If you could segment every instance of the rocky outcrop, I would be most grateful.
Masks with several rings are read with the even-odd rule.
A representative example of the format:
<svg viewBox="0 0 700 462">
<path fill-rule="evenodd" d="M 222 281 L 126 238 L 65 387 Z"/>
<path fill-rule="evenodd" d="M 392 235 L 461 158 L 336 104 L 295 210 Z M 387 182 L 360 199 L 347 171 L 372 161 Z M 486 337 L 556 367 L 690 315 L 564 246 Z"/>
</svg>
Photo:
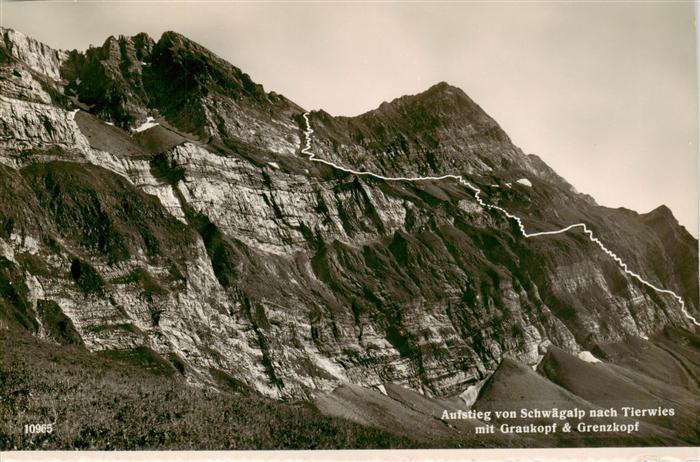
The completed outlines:
<svg viewBox="0 0 700 462">
<path fill-rule="evenodd" d="M 76 51 L 71 52 L 62 67 L 62 77 L 67 79 L 66 92 L 90 108 L 91 112 L 125 129 L 136 127 L 150 116 L 162 116 L 179 129 L 203 140 L 234 150 L 242 148 L 241 144 L 253 143 L 273 152 L 293 153 L 298 145 L 297 127 L 291 117 L 302 109 L 279 94 L 265 92 L 262 86 L 253 82 L 249 76 L 196 43 L 175 32 L 167 32 L 156 42 L 145 34 L 128 37 L 108 38 L 101 47 L 93 48 L 84 53 Z"/>
<path fill-rule="evenodd" d="M 53 49 L 46 45 L 17 31 L 2 28 L 3 44 L 3 54 L 7 55 L 24 64 L 30 69 L 39 74 L 54 80 L 61 80 L 60 68 L 67 55 L 65 52 Z"/>
<path fill-rule="evenodd" d="M 243 72 L 178 34 L 166 33 L 157 42 L 145 36 L 110 38 L 100 48 L 66 54 L 31 45 L 6 30 L 0 89 L 0 172 L 7 187 L 0 190 L 0 247 L 3 257 L 0 278 L 3 325 L 27 329 L 54 341 L 79 341 L 92 350 L 147 347 L 170 361 L 194 383 L 213 383 L 212 370 L 221 371 L 269 396 L 304 399 L 347 382 L 372 388 L 391 381 L 432 396 L 456 395 L 489 376 L 506 356 L 532 366 L 539 362 L 548 344 L 573 352 L 633 336 L 650 336 L 667 325 L 691 328 L 673 300 L 635 282 L 583 235 L 573 233 L 540 239 L 524 239 L 514 223 L 495 210 L 485 210 L 472 193 L 453 181 L 393 182 L 349 174 L 300 156 L 302 109 L 280 95 L 266 92 Z M 600 207 L 577 192 L 539 159 L 522 153 L 490 117 L 460 90 L 442 83 L 420 95 L 403 97 L 357 118 L 335 118 L 322 112 L 312 113 L 314 153 L 342 164 L 387 175 L 464 174 L 483 191 L 483 200 L 506 207 L 524 218 L 529 229 L 550 229 L 582 220 L 646 279 L 684 295 L 690 310 L 697 313 L 697 242 L 662 209 L 645 215 Z M 45 315 L 71 321 L 59 335 Z M 146 117 L 153 117 L 157 126 L 133 133 Z"/>
</svg>

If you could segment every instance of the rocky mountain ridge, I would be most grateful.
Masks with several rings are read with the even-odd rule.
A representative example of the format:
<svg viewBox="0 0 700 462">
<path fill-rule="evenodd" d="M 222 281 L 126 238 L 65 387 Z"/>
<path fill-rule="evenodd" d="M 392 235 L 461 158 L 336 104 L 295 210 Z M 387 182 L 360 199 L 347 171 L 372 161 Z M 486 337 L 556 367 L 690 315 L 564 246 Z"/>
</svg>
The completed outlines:
<svg viewBox="0 0 700 462">
<path fill-rule="evenodd" d="M 347 382 L 373 388 L 396 382 L 428 396 L 454 396 L 491 375 L 505 356 L 535 367 L 551 344 L 574 353 L 635 337 L 651 337 L 666 326 L 693 329 L 672 298 L 656 293 L 627 276 L 583 236 L 574 233 L 527 241 L 504 215 L 483 209 L 470 192 L 454 182 L 397 183 L 357 176 L 310 162 L 299 153 L 303 134 L 302 108 L 253 82 L 246 74 L 180 34 L 166 32 L 157 42 L 144 34 L 108 39 L 102 46 L 85 51 L 58 52 L 15 31 L 4 29 L 0 56 L 0 307 L 3 327 L 22 328 L 58 342 L 80 342 L 91 350 L 139 349 L 164 360 L 193 384 L 214 384 L 213 374 L 222 373 L 268 396 L 289 399 L 308 398 Z M 337 163 L 392 176 L 454 173 L 467 176 L 494 202 L 524 218 L 529 230 L 547 230 L 584 220 L 623 259 L 652 282 L 682 295 L 692 313 L 698 313 L 697 242 L 662 207 L 647 214 L 602 207 L 577 192 L 536 156 L 523 154 L 496 123 L 460 90 L 442 83 L 419 95 L 403 97 L 355 118 L 333 117 L 322 111 L 312 112 L 314 153 Z M 150 116 L 157 125 L 137 131 Z"/>
</svg>

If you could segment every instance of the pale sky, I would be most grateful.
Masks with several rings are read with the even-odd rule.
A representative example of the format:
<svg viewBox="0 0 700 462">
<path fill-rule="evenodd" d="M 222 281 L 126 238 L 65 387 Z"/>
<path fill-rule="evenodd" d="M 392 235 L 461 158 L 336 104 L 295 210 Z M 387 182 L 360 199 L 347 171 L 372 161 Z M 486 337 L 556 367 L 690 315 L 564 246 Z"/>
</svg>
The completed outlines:
<svg viewBox="0 0 700 462">
<path fill-rule="evenodd" d="M 156 38 L 165 30 L 175 30 L 195 40 L 247 72 L 267 90 L 282 93 L 306 109 L 324 109 L 334 115 L 357 115 L 401 95 L 421 92 L 440 80 L 461 88 L 497 120 L 520 148 L 538 155 L 580 191 L 590 194 L 601 204 L 647 212 L 664 203 L 690 232 L 698 236 L 697 89 L 693 3 L 565 2 L 417 3 L 240 3 L 190 2 L 55 2 L 3 2 L 2 24 L 40 39 L 55 48 L 70 49 L 102 44 L 109 35 L 131 35 L 144 31 Z"/>
</svg>

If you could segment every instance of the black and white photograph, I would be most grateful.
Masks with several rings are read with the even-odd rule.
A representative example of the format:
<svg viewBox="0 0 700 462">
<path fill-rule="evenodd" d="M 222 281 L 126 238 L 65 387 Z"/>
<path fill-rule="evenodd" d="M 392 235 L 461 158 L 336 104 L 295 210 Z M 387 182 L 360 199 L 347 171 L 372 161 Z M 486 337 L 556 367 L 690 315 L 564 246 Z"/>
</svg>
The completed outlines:
<svg viewBox="0 0 700 462">
<path fill-rule="evenodd" d="M 684 449 L 688 460 L 700 457 L 700 317 L 698 250 L 698 76 L 695 2 L 502 1 L 482 2 L 70 1 L 2 1 L 0 24 L 0 459 L 26 461 L 52 451 L 189 451 L 380 450 L 389 457 L 398 450 L 469 450 L 584 448 Z"/>
</svg>

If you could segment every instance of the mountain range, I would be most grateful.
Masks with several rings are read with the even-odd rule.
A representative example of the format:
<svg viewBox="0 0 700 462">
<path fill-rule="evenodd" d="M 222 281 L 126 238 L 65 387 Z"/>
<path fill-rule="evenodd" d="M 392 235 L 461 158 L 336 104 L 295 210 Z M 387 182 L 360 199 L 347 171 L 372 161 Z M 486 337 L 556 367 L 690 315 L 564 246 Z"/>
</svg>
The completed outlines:
<svg viewBox="0 0 700 462">
<path fill-rule="evenodd" d="M 181 34 L 166 32 L 157 41 L 147 35 L 113 37 L 85 51 L 59 51 L 11 29 L 1 29 L 0 64 L 0 328 L 4 349 L 1 447 L 176 447 L 172 440 L 117 440 L 111 427 L 89 434 L 65 431 L 35 439 L 17 433 L 25 413 L 51 417 L 58 405 L 46 404 L 57 391 L 18 360 L 45 365 L 62 379 L 61 395 L 80 388 L 69 371 L 91 364 L 99 377 L 123 366 L 129 379 L 152 385 L 154 392 L 178 382 L 176 395 L 216 393 L 291 415 L 335 426 L 356 425 L 328 447 L 521 445 L 696 444 L 700 366 L 698 330 L 673 297 L 634 278 L 580 230 L 526 239 L 515 221 L 498 210 L 484 207 L 469 188 L 454 180 L 394 181 L 347 171 L 368 171 L 387 178 L 460 175 L 481 191 L 481 198 L 521 218 L 529 233 L 557 230 L 581 221 L 643 280 L 681 296 L 688 312 L 698 318 L 698 243 L 663 205 L 647 213 L 598 205 L 592 197 L 578 192 L 536 155 L 524 153 L 489 115 L 463 91 L 442 81 L 419 94 L 399 97 L 357 117 L 335 117 L 321 110 L 310 113 L 285 97 L 265 90 L 245 73 Z M 444 410 L 505 408 L 526 402 L 594 410 L 620 402 L 677 407 L 678 418 L 646 418 L 638 435 L 505 436 L 476 438 L 479 421 L 450 422 L 441 417 Z M 240 442 L 243 447 L 313 446 L 300 434 L 296 443 Z M 301 152 L 311 127 L 313 155 L 334 165 L 313 162 Z M 114 419 L 115 408 L 94 400 L 100 419 Z M 194 447 L 224 447 L 222 442 L 196 440 Z M 111 390 L 137 402 L 144 396 Z"/>
</svg>

